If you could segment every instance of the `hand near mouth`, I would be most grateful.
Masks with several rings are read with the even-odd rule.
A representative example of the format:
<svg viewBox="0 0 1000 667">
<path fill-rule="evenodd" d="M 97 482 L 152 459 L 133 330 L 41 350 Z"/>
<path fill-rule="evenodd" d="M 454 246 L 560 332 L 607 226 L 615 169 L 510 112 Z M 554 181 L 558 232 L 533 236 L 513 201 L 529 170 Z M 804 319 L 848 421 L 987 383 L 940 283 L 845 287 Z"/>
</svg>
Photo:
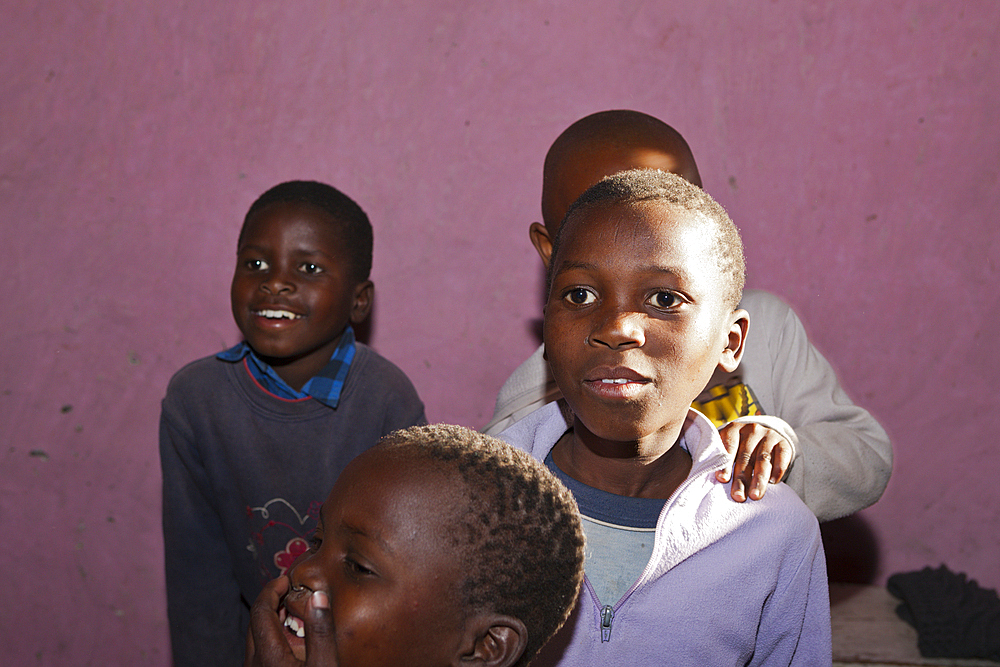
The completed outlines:
<svg viewBox="0 0 1000 667">
<path fill-rule="evenodd" d="M 244 667 L 337 667 L 335 634 L 327 594 L 322 591 L 313 591 L 306 603 L 306 610 L 302 621 L 305 627 L 305 663 L 296 658 L 285 636 L 284 626 L 279 613 L 284 595 L 289 591 L 290 583 L 286 576 L 281 576 L 266 585 L 251 608 L 251 622 L 247 637 Z"/>
</svg>

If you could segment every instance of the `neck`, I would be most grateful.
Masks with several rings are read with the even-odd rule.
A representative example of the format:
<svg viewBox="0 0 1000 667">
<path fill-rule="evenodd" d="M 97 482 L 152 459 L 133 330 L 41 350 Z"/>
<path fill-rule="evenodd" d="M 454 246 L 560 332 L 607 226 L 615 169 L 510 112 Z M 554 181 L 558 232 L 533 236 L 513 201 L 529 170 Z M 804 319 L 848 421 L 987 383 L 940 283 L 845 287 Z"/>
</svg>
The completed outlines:
<svg viewBox="0 0 1000 667">
<path fill-rule="evenodd" d="M 311 363 L 299 364 L 294 361 L 290 362 L 282 359 L 271 360 L 263 357 L 264 361 L 270 365 L 278 376 L 295 391 L 301 392 L 304 385 L 323 368 L 326 364 L 320 365 L 315 362 Z"/>
<path fill-rule="evenodd" d="M 601 438 L 590 432 L 577 418 L 573 428 L 558 441 L 552 451 L 553 460 L 567 475 L 580 482 L 606 492 L 629 497 L 667 499 L 689 475 L 692 464 L 691 456 L 677 444 L 680 433 L 659 434 L 631 441 L 614 441 Z"/>
<path fill-rule="evenodd" d="M 342 334 L 336 338 L 315 349 L 293 357 L 276 358 L 259 355 L 262 360 L 269 365 L 281 379 L 296 391 L 301 391 L 303 386 L 329 363 L 343 335 Z"/>
</svg>

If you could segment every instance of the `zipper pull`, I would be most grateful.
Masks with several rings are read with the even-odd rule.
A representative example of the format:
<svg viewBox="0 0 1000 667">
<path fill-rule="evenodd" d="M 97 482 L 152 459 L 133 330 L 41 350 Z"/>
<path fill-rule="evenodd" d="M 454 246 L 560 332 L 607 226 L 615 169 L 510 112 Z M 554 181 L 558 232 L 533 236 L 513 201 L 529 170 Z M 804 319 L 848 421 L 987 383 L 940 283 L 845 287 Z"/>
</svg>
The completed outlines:
<svg viewBox="0 0 1000 667">
<path fill-rule="evenodd" d="M 614 615 L 614 610 L 610 605 L 606 605 L 601 612 L 601 635 L 602 643 L 609 641 L 610 637 L 612 622 Z"/>
</svg>

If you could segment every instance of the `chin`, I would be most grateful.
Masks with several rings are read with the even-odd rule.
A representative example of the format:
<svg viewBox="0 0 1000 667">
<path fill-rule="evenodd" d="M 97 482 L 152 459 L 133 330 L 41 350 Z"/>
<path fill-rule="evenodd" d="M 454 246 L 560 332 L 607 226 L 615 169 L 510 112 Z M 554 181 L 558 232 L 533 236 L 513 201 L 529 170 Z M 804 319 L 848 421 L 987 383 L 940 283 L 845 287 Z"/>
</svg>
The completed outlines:
<svg viewBox="0 0 1000 667">
<path fill-rule="evenodd" d="M 600 420 L 586 420 L 578 418 L 581 424 L 595 437 L 611 442 L 632 442 L 637 441 L 650 434 L 639 424 L 632 422 L 624 424 L 616 421 Z"/>
<path fill-rule="evenodd" d="M 583 411 L 574 411 L 579 421 L 595 436 L 612 441 L 636 441 L 655 432 L 660 429 L 650 425 L 653 420 L 646 415 L 643 406 L 623 404 L 612 406 L 613 407 L 601 406 L 594 410 L 594 405 Z"/>
<path fill-rule="evenodd" d="M 605 441 L 626 443 L 631 442 L 639 442 L 645 439 L 658 434 L 666 434 L 682 427 L 684 419 L 675 422 L 663 423 L 657 420 L 632 419 L 619 413 L 614 419 L 594 420 L 589 421 L 580 420 L 583 425 L 591 434 Z M 675 434 L 670 435 L 675 438 Z"/>
</svg>

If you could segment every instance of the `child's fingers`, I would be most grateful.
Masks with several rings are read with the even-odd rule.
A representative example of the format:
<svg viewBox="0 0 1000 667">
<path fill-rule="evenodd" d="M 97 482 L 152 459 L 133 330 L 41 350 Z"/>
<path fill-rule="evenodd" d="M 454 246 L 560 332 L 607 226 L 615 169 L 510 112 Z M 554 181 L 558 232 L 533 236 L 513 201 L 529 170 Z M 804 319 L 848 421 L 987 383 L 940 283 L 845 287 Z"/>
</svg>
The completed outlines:
<svg viewBox="0 0 1000 667">
<path fill-rule="evenodd" d="M 305 619 L 306 667 L 337 667 L 338 663 L 336 648 L 337 648 L 335 632 L 330 606 L 329 595 L 324 591 L 314 591 L 308 601 L 307 614 Z"/>
<path fill-rule="evenodd" d="M 750 497 L 755 500 L 759 500 L 766 493 L 767 485 L 779 482 L 783 477 L 791 460 L 791 444 L 775 431 L 768 428 L 766 435 L 757 446 L 754 456 L 755 461 L 754 470 L 754 476 L 750 493 Z"/>
<path fill-rule="evenodd" d="M 791 444 L 776 431 L 761 424 L 752 422 L 730 423 L 720 429 L 720 437 L 726 450 L 733 458 L 733 468 L 717 471 L 716 477 L 719 482 L 725 483 L 732 479 L 731 497 L 738 502 L 744 502 L 748 497 L 757 500 L 764 496 L 768 483 L 776 483 L 782 479 L 791 462 L 792 454 Z"/>
<path fill-rule="evenodd" d="M 740 424 L 730 423 L 721 428 L 719 432 L 723 445 L 730 457 L 735 457 L 740 445 Z M 726 483 L 730 480 L 732 470 L 728 465 L 726 468 L 716 472 L 716 477 L 719 482 Z"/>
<path fill-rule="evenodd" d="M 754 456 L 755 462 L 753 469 L 753 476 L 749 493 L 749 497 L 754 500 L 759 500 L 765 493 L 767 484 L 770 478 L 772 466 L 771 459 L 771 452 L 767 446 L 767 441 L 762 441 L 758 446 Z"/>
<path fill-rule="evenodd" d="M 791 464 L 793 457 L 793 446 L 786 440 L 782 439 L 772 450 L 772 471 L 770 481 L 772 483 L 778 483 L 784 478 Z"/>
<path fill-rule="evenodd" d="M 746 499 L 746 486 L 742 477 L 734 477 L 731 490 L 731 498 L 737 502 L 744 502 Z"/>
<path fill-rule="evenodd" d="M 754 423 L 733 424 L 738 435 L 738 445 L 734 460 L 732 475 L 733 481 L 731 491 L 731 497 L 738 502 L 744 502 L 748 496 L 748 489 L 754 469 L 754 455 L 757 445 L 764 436 L 766 429 L 758 424 Z"/>
<path fill-rule="evenodd" d="M 275 665 L 293 665 L 298 664 L 284 636 L 278 613 L 282 596 L 288 591 L 289 583 L 288 577 L 282 576 L 266 584 L 251 608 L 250 636 L 247 643 L 248 649 L 253 648 L 253 654 L 248 653 L 245 660 L 245 667 L 269 667 Z"/>
<path fill-rule="evenodd" d="M 732 472 L 732 478 L 731 497 L 738 502 L 744 502 L 747 498 L 748 477 L 753 470 L 752 459 L 753 449 L 748 447 L 745 440 L 741 440 L 740 448 L 735 457 Z"/>
</svg>

